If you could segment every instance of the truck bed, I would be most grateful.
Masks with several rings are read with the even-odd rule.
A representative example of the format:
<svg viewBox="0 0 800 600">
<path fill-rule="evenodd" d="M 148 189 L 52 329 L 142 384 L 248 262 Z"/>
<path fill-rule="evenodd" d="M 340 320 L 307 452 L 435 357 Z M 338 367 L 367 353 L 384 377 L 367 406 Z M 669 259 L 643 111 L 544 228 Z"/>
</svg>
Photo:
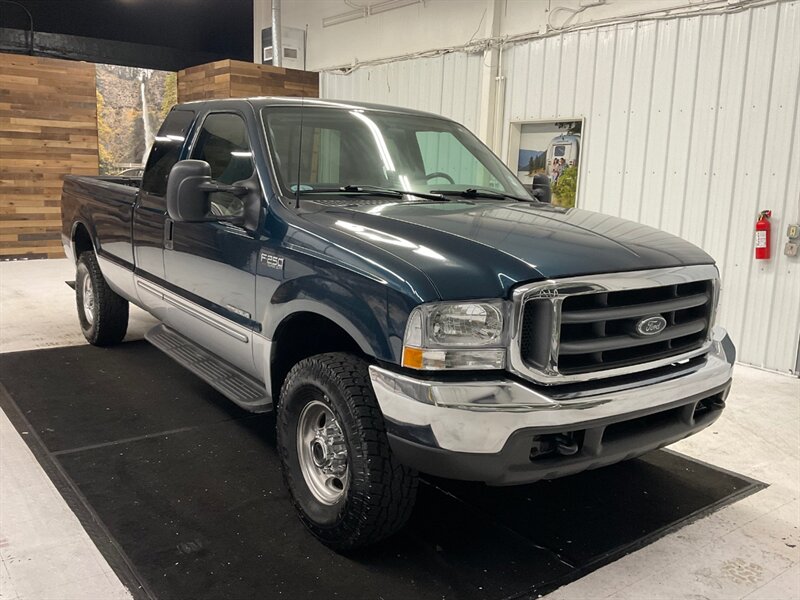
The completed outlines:
<svg viewBox="0 0 800 600">
<path fill-rule="evenodd" d="M 141 178 L 120 176 L 81 176 L 67 175 L 64 179 L 62 191 L 62 236 L 66 242 L 73 237 L 72 227 L 85 227 L 91 239 L 95 241 L 97 253 L 126 267 L 133 269 L 132 227 L 133 209 L 138 195 Z"/>
</svg>

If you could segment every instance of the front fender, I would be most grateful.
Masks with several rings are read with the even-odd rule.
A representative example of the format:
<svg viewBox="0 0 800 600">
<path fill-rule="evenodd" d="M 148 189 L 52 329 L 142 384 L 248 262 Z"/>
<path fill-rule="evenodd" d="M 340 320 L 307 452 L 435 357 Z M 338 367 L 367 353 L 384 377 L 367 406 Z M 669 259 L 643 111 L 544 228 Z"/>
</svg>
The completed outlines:
<svg viewBox="0 0 800 600">
<path fill-rule="evenodd" d="M 327 318 L 350 335 L 364 354 L 389 362 L 398 362 L 390 339 L 387 323 L 387 302 L 386 289 L 382 286 L 351 273 L 342 272 L 334 279 L 323 274 L 308 275 L 280 283 L 268 297 L 270 301 L 262 303 L 264 288 L 272 287 L 266 278 L 259 277 L 257 284 L 257 305 L 260 312 L 264 336 L 268 339 L 273 339 L 277 328 L 286 318 L 301 312 L 312 313 Z"/>
</svg>

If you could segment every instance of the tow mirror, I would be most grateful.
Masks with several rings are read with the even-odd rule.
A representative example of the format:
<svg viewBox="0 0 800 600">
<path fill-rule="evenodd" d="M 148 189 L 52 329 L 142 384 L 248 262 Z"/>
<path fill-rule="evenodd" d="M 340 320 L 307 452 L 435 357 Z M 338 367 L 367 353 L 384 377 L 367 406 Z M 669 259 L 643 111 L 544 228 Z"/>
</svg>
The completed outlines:
<svg viewBox="0 0 800 600">
<path fill-rule="evenodd" d="M 546 175 L 538 174 L 533 176 L 532 185 L 532 196 L 540 202 L 548 203 L 552 203 L 552 190 L 549 179 Z"/>
<path fill-rule="evenodd" d="M 168 177 L 166 194 L 167 206 L 167 211 L 171 219 L 176 222 L 206 221 L 209 210 L 209 202 L 208 193 L 200 186 L 211 182 L 211 168 L 207 162 L 198 160 L 183 160 L 176 163 L 172 168 Z"/>
<path fill-rule="evenodd" d="M 168 178 L 166 195 L 168 216 L 175 222 L 217 222 L 224 221 L 247 226 L 246 222 L 250 224 L 249 229 L 254 229 L 253 220 L 257 224 L 258 216 L 252 214 L 253 210 L 246 211 L 248 215 L 214 216 L 210 215 L 210 193 L 226 193 L 240 197 L 249 196 L 245 204 L 248 208 L 252 205 L 258 206 L 259 195 L 255 186 L 246 182 L 242 185 L 228 185 L 212 180 L 210 166 L 206 161 L 188 159 L 177 162 L 173 167 Z"/>
</svg>

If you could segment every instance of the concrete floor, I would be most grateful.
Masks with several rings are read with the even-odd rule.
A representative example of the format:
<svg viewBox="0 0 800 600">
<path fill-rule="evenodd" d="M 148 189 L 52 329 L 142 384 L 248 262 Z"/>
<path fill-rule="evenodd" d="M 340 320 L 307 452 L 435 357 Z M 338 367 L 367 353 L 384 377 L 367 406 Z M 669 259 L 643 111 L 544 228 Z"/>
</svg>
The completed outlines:
<svg viewBox="0 0 800 600">
<path fill-rule="evenodd" d="M 693 523 L 547 596 L 552 599 L 718 599 L 779 600 L 800 599 L 800 379 L 737 365 L 728 407 L 718 422 L 708 430 L 672 446 L 676 451 L 768 483 L 770 487 Z M 103 600 L 131 598 L 128 594 L 4 414 L 0 413 L 0 600 Z M 75 275 L 66 260 L 0 262 L 0 351 L 5 352 L 85 343 L 78 327 L 73 292 L 63 283 Z M 127 339 L 139 339 L 154 320 L 134 307 Z"/>
</svg>

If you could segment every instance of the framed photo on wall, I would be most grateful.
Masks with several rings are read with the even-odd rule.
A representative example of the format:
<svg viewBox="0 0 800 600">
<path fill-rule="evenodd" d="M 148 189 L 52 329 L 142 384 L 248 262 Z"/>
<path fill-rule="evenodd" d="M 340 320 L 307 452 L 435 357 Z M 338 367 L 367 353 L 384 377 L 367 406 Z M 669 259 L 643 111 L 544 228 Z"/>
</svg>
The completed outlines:
<svg viewBox="0 0 800 600">
<path fill-rule="evenodd" d="M 537 175 L 540 182 L 543 175 L 549 181 L 552 191 L 552 204 L 564 207 L 575 207 L 577 202 L 579 189 L 579 179 L 584 122 L 583 118 L 578 117 L 556 121 L 516 122 L 511 124 L 508 163 L 525 186 L 530 189 Z"/>
</svg>

